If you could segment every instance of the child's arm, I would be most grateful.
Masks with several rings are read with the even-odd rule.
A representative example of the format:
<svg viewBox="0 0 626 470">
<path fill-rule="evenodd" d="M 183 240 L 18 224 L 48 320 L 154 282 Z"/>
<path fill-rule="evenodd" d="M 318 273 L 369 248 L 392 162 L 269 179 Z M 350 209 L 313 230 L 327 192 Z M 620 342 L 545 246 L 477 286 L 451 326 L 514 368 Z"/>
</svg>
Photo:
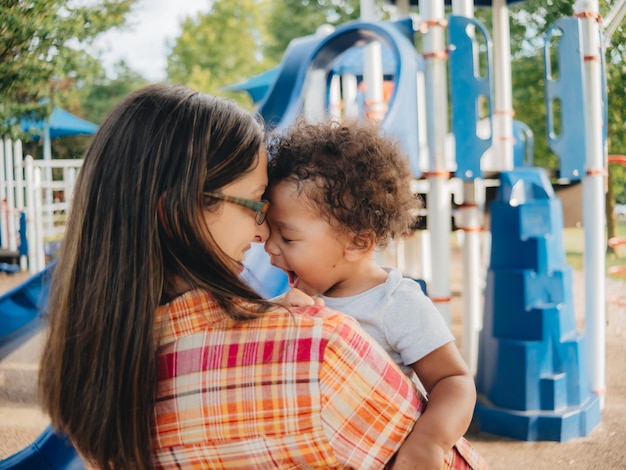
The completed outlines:
<svg viewBox="0 0 626 470">
<path fill-rule="evenodd" d="M 394 470 L 417 469 L 442 469 L 445 455 L 466 431 L 471 421 L 476 399 L 476 391 L 473 377 L 454 343 L 450 342 L 411 365 L 428 393 L 428 403 L 424 412 L 416 422 L 413 429 L 399 450 L 392 468 Z"/>
</svg>

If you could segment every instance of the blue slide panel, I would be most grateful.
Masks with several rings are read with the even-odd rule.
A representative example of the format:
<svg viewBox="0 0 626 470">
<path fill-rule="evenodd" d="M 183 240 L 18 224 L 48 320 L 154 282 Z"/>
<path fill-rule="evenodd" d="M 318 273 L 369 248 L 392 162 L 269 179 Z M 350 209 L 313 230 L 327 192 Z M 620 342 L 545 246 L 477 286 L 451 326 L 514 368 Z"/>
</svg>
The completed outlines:
<svg viewBox="0 0 626 470">
<path fill-rule="evenodd" d="M 487 139 L 480 138 L 477 134 L 477 128 L 481 113 L 479 97 L 484 97 L 487 101 L 489 109 L 489 116 L 493 115 L 492 106 L 492 93 L 490 67 L 490 56 L 491 42 L 489 34 L 483 25 L 474 19 L 455 15 L 450 15 L 449 19 L 450 65 L 450 83 L 452 119 L 452 127 L 456 145 L 456 154 L 457 169 L 455 175 L 462 180 L 469 181 L 482 177 L 480 162 L 482 156 L 492 143 L 491 134 Z M 471 35 L 470 30 L 483 36 L 487 45 L 487 59 L 485 76 L 481 78 L 475 59 L 478 55 L 476 49 L 477 43 Z"/>
<path fill-rule="evenodd" d="M 317 35 L 311 35 L 292 40 L 287 49 L 280 64 L 278 76 L 264 98 L 259 105 L 258 112 L 263 118 L 268 129 L 273 129 L 285 126 L 285 123 L 293 122 L 294 117 L 286 118 L 287 115 L 291 116 L 295 109 L 299 112 L 302 107 L 302 90 L 306 76 L 308 59 L 315 48 L 324 37 Z"/>
<path fill-rule="evenodd" d="M 259 106 L 259 112 L 269 128 L 279 130 L 288 126 L 296 120 L 302 113 L 304 95 L 303 91 L 307 76 L 312 70 L 324 70 L 330 75 L 334 60 L 350 48 L 374 41 L 378 41 L 392 54 L 396 69 L 394 75 L 395 89 L 382 124 L 383 129 L 398 140 L 407 154 L 413 171 L 416 176 L 422 175 L 418 163 L 419 141 L 417 119 L 417 74 L 421 69 L 421 62 L 413 43 L 412 29 L 404 22 L 391 23 L 387 22 L 365 22 L 355 21 L 342 26 L 327 36 L 310 36 L 292 41 L 284 56 L 280 73 L 264 101 Z"/>
<path fill-rule="evenodd" d="M 44 431 L 32 444 L 15 454 L 0 462 L 0 470 L 84 470 L 84 466 L 76 451 L 68 440 L 64 436 L 56 434 L 50 425 Z"/>
<path fill-rule="evenodd" d="M 56 263 L 51 263 L 43 270 L 30 278 L 19 286 L 0 296 L 0 360 L 6 356 L 24 342 L 40 328 L 41 314 L 47 299 L 50 277 Z"/>
<path fill-rule="evenodd" d="M 578 18 L 563 18 L 554 22 L 545 33 L 546 45 L 544 52 L 545 96 L 547 115 L 547 136 L 549 148 L 559 157 L 559 176 L 573 181 L 580 181 L 585 174 L 586 134 L 586 116 L 583 97 L 583 63 L 581 55 L 582 47 L 580 24 Z M 550 38 L 560 35 L 558 43 L 557 56 L 558 77 L 553 77 L 552 68 L 552 61 L 550 43 Z M 558 101 L 560 109 L 559 116 L 555 116 L 554 104 Z M 555 128 L 555 117 L 560 123 L 560 130 Z"/>
<path fill-rule="evenodd" d="M 322 69 L 329 70 L 334 60 L 341 54 L 352 47 L 378 40 L 389 52 L 393 57 L 397 69 L 394 75 L 395 89 L 388 105 L 388 109 L 382 123 L 383 129 L 400 142 L 409 159 L 414 175 L 419 177 L 421 173 L 418 162 L 419 146 L 418 124 L 417 75 L 421 68 L 421 63 L 412 40 L 412 36 L 404 23 L 374 22 L 361 22 L 357 21 L 345 25 L 339 28 L 332 34 L 324 38 L 312 55 L 309 69 Z"/>
</svg>

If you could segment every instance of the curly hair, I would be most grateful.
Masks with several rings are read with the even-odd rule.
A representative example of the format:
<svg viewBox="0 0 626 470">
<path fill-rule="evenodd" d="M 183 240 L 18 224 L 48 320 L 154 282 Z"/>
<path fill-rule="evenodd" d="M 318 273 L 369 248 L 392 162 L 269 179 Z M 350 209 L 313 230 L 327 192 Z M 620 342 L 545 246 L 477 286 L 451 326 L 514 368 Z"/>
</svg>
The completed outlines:
<svg viewBox="0 0 626 470">
<path fill-rule="evenodd" d="M 407 159 L 398 142 L 384 134 L 380 126 L 373 123 L 349 119 L 339 121 L 328 121 L 320 123 L 310 123 L 300 120 L 283 133 L 271 135 L 268 139 L 268 154 L 270 159 L 268 173 L 270 187 L 282 181 L 295 182 L 299 191 L 307 196 L 320 215 L 337 228 L 345 228 L 355 233 L 355 241 L 361 234 L 374 233 L 377 247 L 383 247 L 393 238 L 410 233 L 418 217 L 417 212 L 422 206 L 421 200 L 411 189 L 412 174 Z"/>
</svg>

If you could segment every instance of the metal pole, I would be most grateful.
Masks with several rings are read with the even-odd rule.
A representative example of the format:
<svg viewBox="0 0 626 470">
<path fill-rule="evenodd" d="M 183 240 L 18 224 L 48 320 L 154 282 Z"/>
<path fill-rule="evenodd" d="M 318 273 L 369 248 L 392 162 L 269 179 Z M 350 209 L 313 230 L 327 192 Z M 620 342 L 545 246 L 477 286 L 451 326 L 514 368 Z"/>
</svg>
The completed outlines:
<svg viewBox="0 0 626 470">
<path fill-rule="evenodd" d="M 493 142 L 492 151 L 495 156 L 494 160 L 497 164 L 497 169 L 501 171 L 511 170 L 513 166 L 513 132 L 512 128 L 513 116 L 510 43 L 509 11 L 505 0 L 494 0 L 492 9 L 493 23 L 494 87 L 494 100 L 495 106 L 493 121 Z"/>
<path fill-rule="evenodd" d="M 463 334 L 462 349 L 464 358 L 472 373 L 476 373 L 478 358 L 478 349 L 479 333 L 482 328 L 482 305 L 481 301 L 483 288 L 482 280 L 485 276 L 480 273 L 481 265 L 481 235 L 482 229 L 480 212 L 476 200 L 476 194 L 477 186 L 474 180 L 463 182 L 463 205 L 460 209 L 460 220 L 456 223 L 464 233 L 463 244 Z M 453 14 L 472 18 L 474 14 L 473 2 L 468 0 L 457 0 L 452 2 L 452 8 Z"/>
<path fill-rule="evenodd" d="M 8 248 L 8 240 L 9 234 L 7 220 L 7 215 L 8 213 L 6 203 L 7 184 L 6 183 L 7 179 L 5 173 L 5 158 L 11 151 L 11 141 L 9 137 L 5 136 L 3 140 L 1 141 L 2 145 L 0 148 L 0 240 L 2 248 Z"/>
<path fill-rule="evenodd" d="M 585 332 L 587 340 L 587 352 L 591 386 L 594 392 L 599 395 L 601 408 L 603 408 L 606 389 L 606 353 L 606 336 L 605 271 L 606 267 L 605 252 L 606 248 L 605 233 L 605 170 L 606 166 L 602 124 L 603 120 L 602 105 L 601 47 L 599 24 L 599 6 L 597 0 L 577 1 L 574 7 L 575 15 L 581 20 L 583 38 L 584 82 L 584 95 L 587 139 L 586 156 L 586 174 L 583 180 L 584 271 L 585 277 Z"/>
<path fill-rule="evenodd" d="M 382 120 L 386 112 L 384 100 L 383 89 L 382 46 L 379 42 L 374 41 L 364 46 L 363 81 L 365 88 L 365 111 L 368 118 L 378 122 Z M 361 16 L 361 20 L 365 22 L 373 22 L 378 19 L 376 13 L 374 0 L 360 0 Z"/>
<path fill-rule="evenodd" d="M 426 174 L 429 184 L 427 206 L 427 225 L 432 237 L 432 260 L 437 263 L 437 269 L 432 271 L 432 285 L 429 289 L 430 296 L 449 326 L 451 325 L 450 301 L 450 244 L 449 237 L 451 230 L 451 205 L 449 187 L 449 172 L 445 163 L 445 140 L 448 133 L 447 66 L 447 56 L 445 34 L 446 19 L 443 0 L 432 0 L 419 5 L 427 29 L 423 37 L 423 47 L 428 146 L 429 168 Z"/>
</svg>

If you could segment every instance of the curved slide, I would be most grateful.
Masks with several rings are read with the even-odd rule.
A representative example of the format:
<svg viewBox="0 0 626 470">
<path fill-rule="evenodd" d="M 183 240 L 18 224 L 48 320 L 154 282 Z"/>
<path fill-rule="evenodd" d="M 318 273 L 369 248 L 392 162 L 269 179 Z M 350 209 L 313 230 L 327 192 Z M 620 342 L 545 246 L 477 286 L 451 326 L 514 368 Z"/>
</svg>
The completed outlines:
<svg viewBox="0 0 626 470">
<path fill-rule="evenodd" d="M 394 90 L 381 126 L 390 134 L 397 138 L 409 157 L 412 168 L 416 177 L 421 174 L 418 163 L 419 142 L 418 129 L 418 116 L 417 75 L 423 65 L 413 43 L 413 30 L 409 19 L 396 22 L 363 22 L 357 21 L 345 24 L 326 36 L 312 35 L 292 41 L 284 55 L 277 78 L 264 99 L 259 105 L 258 111 L 269 128 L 279 130 L 291 124 L 303 113 L 305 89 L 306 82 L 313 72 L 323 70 L 329 77 L 336 60 L 351 48 L 358 47 L 373 41 L 378 41 L 384 46 L 386 53 L 391 55 L 390 61 L 396 66 L 393 74 Z"/>
<path fill-rule="evenodd" d="M 25 342 L 41 329 L 44 323 L 42 315 L 49 291 L 51 275 L 56 263 L 51 263 L 42 271 L 36 274 L 20 285 L 0 297 L 0 361 Z M 0 470 L 9 470 L 57 469 L 78 470 L 84 468 L 74 449 L 64 437 L 55 434 L 49 425 L 38 438 L 24 449 L 0 462 Z"/>
<path fill-rule="evenodd" d="M 0 296 L 0 361 L 18 347 L 41 328 L 41 312 L 47 298 L 50 276 L 54 268 L 55 263 L 51 263 L 42 271 L 33 276 L 19 286 Z"/>
</svg>

